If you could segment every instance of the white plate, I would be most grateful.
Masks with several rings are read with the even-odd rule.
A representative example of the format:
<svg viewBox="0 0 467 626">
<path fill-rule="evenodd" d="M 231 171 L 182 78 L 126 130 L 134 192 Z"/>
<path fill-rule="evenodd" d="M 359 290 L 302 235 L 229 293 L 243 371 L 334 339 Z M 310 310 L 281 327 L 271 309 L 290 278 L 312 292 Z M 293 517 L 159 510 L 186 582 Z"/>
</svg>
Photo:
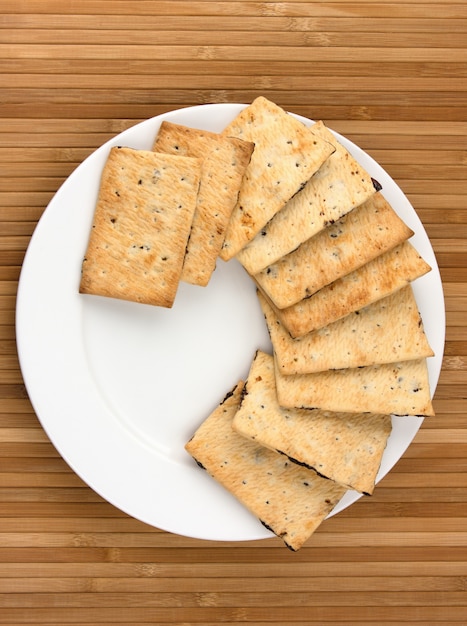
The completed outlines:
<svg viewBox="0 0 467 626">
<path fill-rule="evenodd" d="M 196 538 L 234 541 L 264 538 L 272 535 L 251 514 L 192 461 L 183 447 L 196 428 L 240 378 L 246 376 L 255 349 L 270 350 L 270 343 L 252 282 L 237 262 L 220 263 L 207 289 L 181 284 L 173 309 L 168 310 L 111 299 L 79 295 L 80 268 L 86 245 L 98 190 L 101 172 L 111 146 L 123 145 L 150 150 L 162 119 L 218 132 L 245 106 L 238 104 L 212 104 L 178 110 L 137 124 L 100 147 L 73 172 L 51 201 L 38 224 L 27 251 L 22 270 L 17 301 L 17 341 L 22 372 L 33 406 L 52 443 L 75 472 L 97 493 L 127 514 L 161 529 Z M 415 233 L 412 242 L 434 270 L 414 283 L 415 293 L 435 356 L 429 360 L 430 385 L 434 393 L 440 371 L 444 342 L 445 318 L 443 292 L 435 256 L 424 229 L 409 201 L 387 173 L 367 154 L 343 137 L 337 137 L 382 186 L 384 195 Z M 409 445 L 423 421 L 418 417 L 395 418 L 378 481 L 392 468 Z M 332 514 L 339 512 L 360 498 L 356 492 L 347 492 Z"/>
</svg>

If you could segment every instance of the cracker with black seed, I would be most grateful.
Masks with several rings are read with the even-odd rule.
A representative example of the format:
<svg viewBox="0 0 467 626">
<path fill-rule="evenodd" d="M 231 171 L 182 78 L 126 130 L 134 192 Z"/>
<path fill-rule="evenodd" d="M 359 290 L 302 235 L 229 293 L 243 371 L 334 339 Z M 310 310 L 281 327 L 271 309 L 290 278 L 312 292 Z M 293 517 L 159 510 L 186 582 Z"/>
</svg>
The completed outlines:
<svg viewBox="0 0 467 626">
<path fill-rule="evenodd" d="M 236 256 L 250 274 L 255 274 L 296 249 L 299 245 L 367 200 L 377 189 L 371 176 L 352 156 L 346 148 L 338 141 L 322 121 L 318 121 L 311 128 L 313 132 L 335 146 L 335 152 L 328 158 L 300 192 L 295 195 L 286 204 Z"/>
<path fill-rule="evenodd" d="M 278 309 L 291 306 L 303 299 L 312 295 L 325 286 L 346 275 L 411 237 L 414 233 L 397 214 L 381 193 L 377 192 L 364 203 L 336 222 L 302 244 L 294 251 L 254 276 L 255 280 Z"/>
<path fill-rule="evenodd" d="M 330 324 L 381 299 L 390 295 L 429 272 L 431 268 L 409 241 L 405 241 L 391 250 L 378 256 L 370 262 L 324 287 L 314 294 L 287 308 L 279 309 L 269 300 L 268 301 L 281 323 L 293 338 L 297 338 Z"/>
<path fill-rule="evenodd" d="M 347 488 L 366 494 L 372 494 L 384 451 L 392 428 L 391 417 L 383 414 L 363 413 L 336 413 L 327 411 L 299 409 L 283 409 L 277 401 L 274 367 L 274 357 L 259 350 L 251 365 L 240 407 L 233 420 L 233 427 L 236 432 L 254 442 L 284 454 L 294 462 L 309 468 Z"/>
<path fill-rule="evenodd" d="M 411 285 L 407 285 L 391 295 L 381 299 L 324 327 L 296 339 L 292 338 L 280 321 L 264 296 L 259 292 L 258 297 L 264 315 L 279 369 L 284 375 L 313 373 L 330 369 L 351 368 L 416 359 L 434 355 L 425 334 L 422 321 Z"/>
<path fill-rule="evenodd" d="M 251 160 L 246 170 L 238 200 L 231 217 L 220 256 L 226 261 L 234 257 L 265 225 L 306 183 L 316 172 L 335 149 L 334 145 L 323 139 L 304 124 L 280 107 L 263 97 L 259 97 L 237 115 L 235 119 L 223 130 L 222 135 L 235 137 L 254 143 L 255 147 Z"/>
<path fill-rule="evenodd" d="M 283 540 L 287 547 L 295 551 L 299 549 L 331 511 L 346 491 L 341 485 L 319 476 L 313 471 L 290 462 L 286 457 L 253 442 L 235 432 L 232 426 L 232 420 L 240 405 L 244 385 L 241 381 L 219 406 L 208 416 L 185 446 L 190 455 L 216 480 L 228 490 L 270 530 Z"/>
<path fill-rule="evenodd" d="M 237 199 L 245 170 L 249 163 L 254 147 L 253 143 L 211 132 L 163 121 L 153 146 L 155 151 L 198 158 L 202 160 L 201 177 L 196 208 L 194 215 L 184 261 L 181 280 L 193 284 L 203 286 L 207 285 L 216 266 L 216 262 L 223 244 L 226 228 Z"/>
<path fill-rule="evenodd" d="M 309 374 L 283 375 L 275 365 L 275 371 L 278 403 L 285 408 L 294 407 L 298 408 L 317 409 L 339 412 L 368 412 L 406 416 L 433 416 L 434 412 L 431 400 L 427 362 L 425 358 L 394 363 L 326 371 Z"/>
<path fill-rule="evenodd" d="M 169 155 L 123 147 L 112 147 L 102 173 L 99 193 L 89 240 L 82 267 L 80 293 L 111 297 L 170 308 L 174 301 L 180 279 L 186 246 L 195 209 L 200 178 L 201 164 L 199 159 Z"/>
</svg>

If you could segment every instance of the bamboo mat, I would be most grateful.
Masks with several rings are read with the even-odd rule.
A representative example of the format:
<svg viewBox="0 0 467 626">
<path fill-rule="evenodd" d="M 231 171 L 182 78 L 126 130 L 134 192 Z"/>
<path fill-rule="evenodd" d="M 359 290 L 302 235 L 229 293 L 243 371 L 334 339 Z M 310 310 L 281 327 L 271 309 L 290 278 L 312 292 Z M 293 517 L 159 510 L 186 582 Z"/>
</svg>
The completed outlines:
<svg viewBox="0 0 467 626">
<path fill-rule="evenodd" d="M 386 626 L 467 624 L 467 256 L 467 4 L 457 0 L 308 2 L 63 0 L 2 0 L 0 7 L 0 347 L 0 624 L 124 624 L 252 624 L 340 625 L 375 624 Z M 115 134 L 144 119 L 175 108 L 211 102 L 249 102 L 260 93 L 295 113 L 323 121 L 361 146 L 379 161 L 408 195 L 433 242 L 444 284 L 447 313 L 446 351 L 435 401 L 436 417 L 426 420 L 410 448 L 373 494 L 323 524 L 298 554 L 287 551 L 277 539 L 230 544 L 193 540 L 163 532 L 132 519 L 101 499 L 70 470 L 46 437 L 29 403 L 19 368 L 15 343 L 15 297 L 22 260 L 34 227 L 57 188 L 85 157 Z"/>
</svg>

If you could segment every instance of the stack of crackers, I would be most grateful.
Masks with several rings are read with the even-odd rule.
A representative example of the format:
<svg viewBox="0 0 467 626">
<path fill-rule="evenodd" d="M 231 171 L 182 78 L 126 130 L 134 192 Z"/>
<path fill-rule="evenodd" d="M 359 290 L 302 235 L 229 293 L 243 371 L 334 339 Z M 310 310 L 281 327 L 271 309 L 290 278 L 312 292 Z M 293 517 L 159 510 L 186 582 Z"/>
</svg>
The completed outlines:
<svg viewBox="0 0 467 626">
<path fill-rule="evenodd" d="M 126 147 L 115 147 L 111 149 L 102 174 L 99 194 L 86 253 L 82 266 L 80 293 L 112 297 L 169 308 L 173 305 L 180 281 L 202 286 L 208 284 L 224 241 L 225 232 L 237 199 L 245 171 L 249 163 L 254 147 L 253 143 L 163 121 L 151 150 L 138 150 Z"/>
<path fill-rule="evenodd" d="M 116 297 L 168 307 L 172 306 L 180 280 L 206 286 L 218 259 L 239 261 L 254 281 L 271 340 L 273 353 L 256 352 L 246 380 L 241 380 L 197 430 L 185 447 L 198 463 L 240 500 L 292 550 L 298 550 L 349 489 L 371 495 L 391 428 L 391 415 L 433 416 L 426 359 L 432 355 L 410 283 L 431 270 L 409 241 L 413 233 L 385 198 L 383 189 L 320 121 L 309 127 L 264 97 L 259 97 L 218 134 L 163 122 L 151 151 L 113 148 L 104 169 L 95 216 L 82 271 L 80 292 Z"/>
</svg>

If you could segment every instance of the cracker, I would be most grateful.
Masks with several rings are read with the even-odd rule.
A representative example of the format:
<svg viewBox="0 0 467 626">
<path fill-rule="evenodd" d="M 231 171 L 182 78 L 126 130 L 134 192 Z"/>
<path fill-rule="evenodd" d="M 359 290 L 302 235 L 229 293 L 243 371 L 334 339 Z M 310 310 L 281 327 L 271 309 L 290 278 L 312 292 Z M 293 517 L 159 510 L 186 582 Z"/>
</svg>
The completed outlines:
<svg viewBox="0 0 467 626">
<path fill-rule="evenodd" d="M 192 128 L 169 122 L 163 120 L 152 149 L 164 153 L 198 158 L 202 160 L 201 177 L 196 207 L 185 256 L 181 278 L 185 282 L 202 286 L 207 285 L 214 270 L 224 239 L 226 228 L 237 199 L 245 170 L 250 160 L 254 147 L 253 143 L 207 131 Z"/>
<path fill-rule="evenodd" d="M 223 131 L 223 135 L 236 137 L 256 144 L 253 154 L 246 171 L 240 191 L 238 201 L 232 213 L 220 255 L 224 261 L 231 259 L 246 245 L 285 204 L 293 195 L 297 193 L 335 150 L 334 146 L 314 133 L 304 124 L 275 104 L 263 97 L 258 97 L 235 118 Z"/>
<path fill-rule="evenodd" d="M 288 307 L 313 294 L 323 287 L 346 275 L 412 236 L 413 232 L 396 213 L 382 195 L 378 191 L 363 204 L 301 245 L 293 252 L 254 276 L 260 287 L 278 308 Z"/>
<path fill-rule="evenodd" d="M 410 242 L 406 241 L 378 257 L 356 270 L 324 287 L 313 295 L 287 308 L 279 309 L 269 301 L 282 325 L 286 328 L 292 337 L 296 338 L 335 322 L 343 317 L 394 293 L 399 289 L 431 271 L 431 267 L 420 255 Z"/>
<path fill-rule="evenodd" d="M 235 432 L 232 427 L 232 421 L 241 401 L 243 383 L 239 383 L 233 391 L 204 421 L 187 444 L 186 449 L 197 462 L 202 467 L 240 501 L 292 550 L 299 550 L 345 493 L 345 488 L 327 479 L 321 477 L 311 470 L 296 465 L 283 456 L 251 441 Z"/>
<path fill-rule="evenodd" d="M 367 413 L 338 413 L 300 409 L 284 409 L 277 403 L 273 356 L 259 351 L 256 355 L 249 372 L 241 405 L 233 420 L 233 427 L 240 435 L 289 457 L 292 461 L 309 468 L 347 488 L 366 494 L 373 493 L 376 477 L 392 426 L 391 417 L 387 415 Z"/>
<path fill-rule="evenodd" d="M 151 151 L 114 147 L 110 151 L 104 168 L 90 236 L 82 267 L 80 292 L 123 299 L 171 308 L 179 283 L 186 246 L 195 208 L 200 176 L 200 160 L 191 158 L 159 154 Z"/>
<path fill-rule="evenodd" d="M 258 296 L 265 318 L 279 369 L 284 375 L 312 373 L 332 369 L 351 368 L 416 359 L 434 355 L 428 342 L 411 285 L 407 285 L 393 294 L 350 314 L 327 326 L 294 340 L 277 318 L 273 309 L 260 292 Z"/>
<path fill-rule="evenodd" d="M 316 373 L 285 376 L 275 367 L 277 394 L 280 405 L 286 408 L 291 407 L 325 410 L 339 412 L 367 412 L 400 415 L 429 416 L 434 415 L 430 394 L 428 372 L 426 358 L 408 361 L 357 368 L 324 371 Z"/>
<path fill-rule="evenodd" d="M 351 155 L 320 120 L 312 126 L 313 132 L 334 145 L 336 150 L 323 164 L 302 190 L 291 199 L 237 255 L 237 258 L 250 274 L 255 274 L 296 249 L 299 245 L 367 200 L 376 190 L 373 180 L 370 175 Z"/>
</svg>

